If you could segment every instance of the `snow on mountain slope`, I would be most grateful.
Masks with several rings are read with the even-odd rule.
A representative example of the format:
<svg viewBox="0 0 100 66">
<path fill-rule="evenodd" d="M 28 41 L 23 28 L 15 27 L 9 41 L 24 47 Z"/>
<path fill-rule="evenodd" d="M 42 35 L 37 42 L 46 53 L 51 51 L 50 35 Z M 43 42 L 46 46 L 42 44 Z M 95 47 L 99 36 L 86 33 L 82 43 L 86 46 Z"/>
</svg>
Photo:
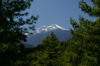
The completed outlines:
<svg viewBox="0 0 100 66">
<path fill-rule="evenodd" d="M 27 33 L 27 38 L 28 36 L 27 41 L 28 42 L 24 42 L 25 44 L 34 45 L 32 46 L 37 46 L 37 45 L 42 43 L 43 39 L 46 39 L 44 38 L 52 33 L 50 32 L 54 32 L 56 35 L 60 40 L 61 41 L 66 41 L 71 38 L 71 35 L 70 30 L 67 30 L 61 27 L 56 24 L 52 24 L 54 25 L 46 26 L 45 25 L 39 28 L 35 31 L 34 30 L 33 35 L 28 35 Z"/>
<path fill-rule="evenodd" d="M 67 30 L 61 27 L 56 24 L 51 24 L 53 25 L 47 26 L 43 25 L 43 26 L 37 29 L 34 33 L 34 34 L 44 32 L 50 31 L 58 29 Z"/>
<path fill-rule="evenodd" d="M 47 29 L 48 31 L 58 29 L 58 28 L 63 30 L 67 30 L 61 27 L 56 24 L 54 24 L 52 25 L 47 27 Z"/>
</svg>

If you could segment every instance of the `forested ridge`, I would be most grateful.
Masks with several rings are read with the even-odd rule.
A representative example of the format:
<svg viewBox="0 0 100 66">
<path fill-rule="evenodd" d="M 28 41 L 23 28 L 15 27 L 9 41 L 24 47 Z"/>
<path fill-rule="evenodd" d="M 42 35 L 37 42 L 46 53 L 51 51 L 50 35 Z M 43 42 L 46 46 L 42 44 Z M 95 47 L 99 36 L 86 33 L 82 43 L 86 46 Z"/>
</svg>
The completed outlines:
<svg viewBox="0 0 100 66">
<path fill-rule="evenodd" d="M 24 11 L 29 8 L 30 8 L 32 0 L 0 0 L 0 38 L 0 66 L 100 66 L 100 28 L 100 1 L 98 0 L 90 0 L 91 4 L 92 2 L 94 6 L 90 6 L 83 0 L 80 1 L 79 3 L 79 7 L 83 12 L 88 14 L 90 17 L 95 18 L 95 17 L 97 18 L 96 21 L 92 21 L 85 18 L 81 16 L 79 16 L 79 22 L 76 21 L 71 18 L 70 17 L 70 22 L 73 27 L 71 30 L 72 38 L 65 42 L 64 41 L 60 41 L 53 32 L 52 32 L 50 36 L 48 36 L 43 40 L 41 44 L 34 48 L 26 48 L 23 46 L 25 45 L 20 42 L 25 41 L 26 41 L 27 35 L 26 37 L 25 33 L 28 33 L 28 28 L 25 28 L 19 27 L 26 24 L 29 24 L 30 26 L 29 28 L 33 30 L 34 30 L 34 25 L 32 24 L 35 24 L 37 19 L 38 19 L 38 16 L 36 16 L 36 17 L 32 15 L 30 18 L 30 19 L 23 20 L 22 16 L 26 16 L 28 15 L 27 11 L 26 13 L 22 13 L 22 11 Z M 16 20 L 17 18 L 17 22 Z"/>
</svg>

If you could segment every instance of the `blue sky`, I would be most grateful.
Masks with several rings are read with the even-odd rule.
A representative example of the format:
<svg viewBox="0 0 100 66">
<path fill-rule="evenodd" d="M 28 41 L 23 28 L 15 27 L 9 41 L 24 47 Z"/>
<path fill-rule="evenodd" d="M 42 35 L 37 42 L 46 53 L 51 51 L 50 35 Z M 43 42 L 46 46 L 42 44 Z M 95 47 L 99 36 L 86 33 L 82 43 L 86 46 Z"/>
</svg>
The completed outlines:
<svg viewBox="0 0 100 66">
<path fill-rule="evenodd" d="M 84 16 L 86 18 L 90 19 L 91 20 L 95 20 L 95 19 L 90 17 L 86 14 L 82 12 L 78 5 L 80 0 L 34 0 L 32 3 L 31 8 L 26 10 L 28 13 L 29 11 L 29 16 L 26 17 L 30 17 L 32 15 L 37 16 L 35 15 L 39 15 L 39 19 L 35 22 L 38 22 L 34 25 L 36 25 L 36 28 L 34 29 L 36 29 L 44 25 L 48 26 L 52 24 L 57 24 L 62 27 L 66 29 L 68 29 L 72 28 L 72 27 L 70 23 L 70 18 L 71 16 L 74 20 L 78 21 L 79 17 L 79 15 Z M 90 1 L 85 0 L 89 3 Z M 27 18 L 25 17 L 24 17 L 25 19 Z"/>
</svg>

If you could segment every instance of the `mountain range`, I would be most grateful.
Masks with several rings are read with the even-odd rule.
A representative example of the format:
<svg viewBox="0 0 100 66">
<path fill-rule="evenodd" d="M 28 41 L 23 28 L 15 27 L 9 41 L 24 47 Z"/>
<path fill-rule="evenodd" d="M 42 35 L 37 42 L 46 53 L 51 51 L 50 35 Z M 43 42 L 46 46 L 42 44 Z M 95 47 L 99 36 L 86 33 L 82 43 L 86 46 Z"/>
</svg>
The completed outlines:
<svg viewBox="0 0 100 66">
<path fill-rule="evenodd" d="M 54 32 L 56 36 L 57 36 L 60 41 L 66 41 L 72 37 L 70 31 L 71 30 L 67 30 L 63 28 L 56 24 L 53 24 L 49 26 L 45 26 L 45 25 L 39 28 L 33 32 L 33 35 L 27 34 L 26 33 L 27 37 L 27 42 L 25 42 L 23 43 L 27 46 L 32 46 L 36 47 L 38 45 L 42 43 L 43 39 L 44 39 L 53 32 Z"/>
</svg>

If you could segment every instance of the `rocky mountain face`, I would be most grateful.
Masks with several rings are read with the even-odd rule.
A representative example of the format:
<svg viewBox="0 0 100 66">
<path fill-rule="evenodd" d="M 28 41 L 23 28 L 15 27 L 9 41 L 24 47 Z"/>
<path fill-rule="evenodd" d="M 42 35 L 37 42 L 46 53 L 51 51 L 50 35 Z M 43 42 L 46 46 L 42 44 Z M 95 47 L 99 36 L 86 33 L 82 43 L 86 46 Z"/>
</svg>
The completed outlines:
<svg viewBox="0 0 100 66">
<path fill-rule="evenodd" d="M 54 32 L 57 37 L 58 37 L 60 41 L 66 41 L 72 37 L 70 31 L 71 30 L 67 30 L 55 24 L 48 26 L 43 26 L 37 29 L 37 30 L 33 32 L 33 35 L 27 34 L 27 42 L 23 42 L 26 44 L 28 44 L 36 47 L 38 45 L 42 43 L 43 39 L 44 39 L 53 32 Z"/>
</svg>

